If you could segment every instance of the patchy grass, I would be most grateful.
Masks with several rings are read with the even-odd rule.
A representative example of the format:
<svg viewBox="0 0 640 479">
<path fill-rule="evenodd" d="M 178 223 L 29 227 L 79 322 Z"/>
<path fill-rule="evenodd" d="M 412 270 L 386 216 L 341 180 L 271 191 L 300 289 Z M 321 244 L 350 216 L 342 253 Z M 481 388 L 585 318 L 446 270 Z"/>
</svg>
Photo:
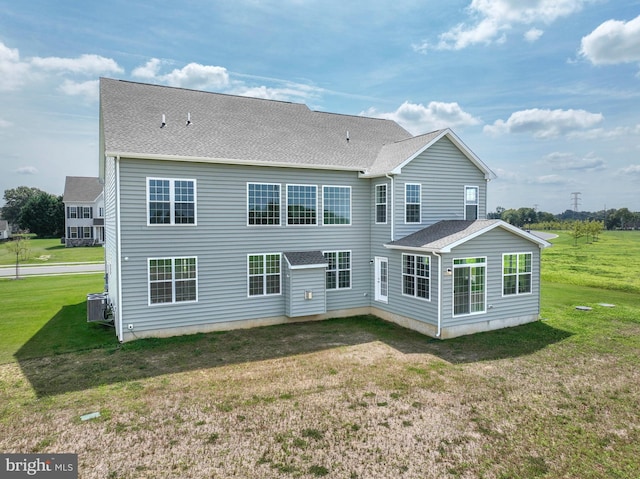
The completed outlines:
<svg viewBox="0 0 640 479">
<path fill-rule="evenodd" d="M 142 340 L 122 345 L 97 344 L 98 348 L 52 354 L 44 341 L 35 349 L 18 348 L 15 361 L 0 366 L 0 450 L 4 452 L 78 452 L 81 478 L 217 477 L 304 478 L 330 477 L 351 478 L 395 477 L 402 478 L 636 478 L 640 465 L 640 303 L 635 292 L 545 281 L 543 291 L 543 321 L 509 329 L 443 341 L 434 340 L 369 316 L 166 339 Z M 50 335 L 76 316 L 64 314 Z M 80 421 L 81 414 L 101 412 L 97 419 Z M 576 311 L 577 304 L 592 306 L 592 311 Z M 616 304 L 614 308 L 599 306 L 600 302 Z M 80 304 L 72 296 L 67 304 Z M 606 265 L 605 255 L 597 260 Z"/>
<path fill-rule="evenodd" d="M 39 265 L 55 263 L 80 262 L 100 262 L 104 261 L 104 249 L 100 246 L 67 248 L 61 243 L 59 239 L 30 239 L 28 243 L 29 247 L 28 259 L 24 261 L 19 261 L 21 265 L 35 264 Z M 15 265 L 15 253 L 10 250 L 11 242 L 0 242 L 0 266 L 10 266 Z"/>
</svg>

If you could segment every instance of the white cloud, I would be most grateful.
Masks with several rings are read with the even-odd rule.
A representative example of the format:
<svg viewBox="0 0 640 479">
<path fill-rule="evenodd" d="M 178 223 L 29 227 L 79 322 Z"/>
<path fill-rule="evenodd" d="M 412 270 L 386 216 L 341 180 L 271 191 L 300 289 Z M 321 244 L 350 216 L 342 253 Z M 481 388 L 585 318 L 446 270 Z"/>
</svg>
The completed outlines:
<svg viewBox="0 0 640 479">
<path fill-rule="evenodd" d="M 12 49 L 0 42 L 0 91 L 11 91 L 16 90 L 23 85 L 27 78 L 29 71 L 29 65 L 21 61 L 18 49 Z"/>
<path fill-rule="evenodd" d="M 567 184 L 571 182 L 569 179 L 555 174 L 550 175 L 545 175 L 532 178 L 529 182 L 530 184 L 549 185 L 562 185 Z"/>
<path fill-rule="evenodd" d="M 622 176 L 632 176 L 640 178 L 640 164 L 633 164 L 619 170 L 617 173 Z"/>
<path fill-rule="evenodd" d="M 604 160 L 596 156 L 592 153 L 584 157 L 581 157 L 571 153 L 554 152 L 544 157 L 543 162 L 553 170 L 558 171 L 597 171 L 605 169 L 606 165 Z"/>
<path fill-rule="evenodd" d="M 524 35 L 525 40 L 530 43 L 532 43 L 538 40 L 544 33 L 545 32 L 541 30 L 536 28 L 531 28 L 533 29 L 528 30 Z"/>
<path fill-rule="evenodd" d="M 509 133 L 530 133 L 536 138 L 549 138 L 567 134 L 575 130 L 590 128 L 603 120 L 603 115 L 599 113 L 591 113 L 584 110 L 560 110 L 538 109 L 536 108 L 515 112 L 506 120 L 496 120 L 493 125 L 485 125 L 483 132 L 493 135 Z"/>
<path fill-rule="evenodd" d="M 38 173 L 38 169 L 36 167 L 32 166 L 24 166 L 26 167 L 21 167 L 15 170 L 16 173 L 24 175 L 34 175 Z"/>
<path fill-rule="evenodd" d="M 84 97 L 88 100 L 97 100 L 99 95 L 99 80 L 92 80 L 84 82 L 76 82 L 66 79 L 59 88 L 59 90 L 67 95 L 74 96 L 80 96 Z"/>
<path fill-rule="evenodd" d="M 390 119 L 395 121 L 414 134 L 419 134 L 443 128 L 476 125 L 480 123 L 478 119 L 462 109 L 457 102 L 449 103 L 431 101 L 426 107 L 421 104 L 416 104 L 405 101 L 400 107 L 393 112 L 378 112 L 373 108 L 361 113 L 363 115 L 379 118 Z"/>
<path fill-rule="evenodd" d="M 439 41 L 433 45 L 427 42 L 413 46 L 416 51 L 425 52 L 429 49 L 446 50 L 459 50 L 475 44 L 485 44 L 505 42 L 506 32 L 521 25 L 550 24 L 559 18 L 567 16 L 580 10 L 584 4 L 592 0 L 538 0 L 534 1 L 510 0 L 473 0 L 466 10 L 469 16 L 476 20 L 469 23 L 461 23 L 439 36 Z M 529 41 L 536 41 L 543 32 L 535 28 L 531 28 L 524 37 Z"/>
<path fill-rule="evenodd" d="M 627 22 L 615 20 L 608 20 L 597 27 L 593 32 L 582 38 L 580 53 L 592 63 L 597 65 L 640 62 L 640 15 L 634 19 Z"/>
<path fill-rule="evenodd" d="M 160 74 L 162 61 L 156 58 L 153 58 L 145 64 L 133 70 L 132 75 L 136 77 L 158 82 L 166 84 L 170 86 L 203 90 L 212 89 L 221 89 L 229 86 L 229 75 L 226 68 L 218 66 L 203 65 L 196 63 L 190 63 L 180 69 L 176 69 L 166 74 Z"/>
<path fill-rule="evenodd" d="M 35 57 L 31 59 L 31 64 L 35 67 L 47 71 L 54 71 L 65 72 L 88 75 L 97 75 L 117 73 L 122 73 L 124 70 L 112 59 L 93 54 L 84 54 L 77 58 L 47 57 Z"/>
<path fill-rule="evenodd" d="M 8 128 L 14 125 L 13 124 L 13 123 L 9 121 L 2 118 L 0 118 L 0 128 Z"/>
<path fill-rule="evenodd" d="M 640 123 L 632 127 L 617 127 L 612 129 L 596 128 L 583 131 L 576 131 L 572 132 L 567 135 L 569 139 L 590 140 L 608 140 L 621 138 L 627 136 L 640 136 Z"/>
</svg>

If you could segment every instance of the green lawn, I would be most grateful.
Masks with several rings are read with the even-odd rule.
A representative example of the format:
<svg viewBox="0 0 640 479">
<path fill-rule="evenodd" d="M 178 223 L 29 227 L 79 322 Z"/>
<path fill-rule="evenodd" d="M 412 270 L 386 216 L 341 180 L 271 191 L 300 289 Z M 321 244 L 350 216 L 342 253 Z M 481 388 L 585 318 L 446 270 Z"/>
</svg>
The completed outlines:
<svg viewBox="0 0 640 479">
<path fill-rule="evenodd" d="M 640 236 L 637 232 L 605 232 L 596 243 L 573 246 L 573 239 L 563 232 L 543 254 L 542 320 L 518 327 L 440 341 L 369 316 L 160 339 L 141 340 L 119 345 L 111 329 L 86 323 L 85 294 L 102 290 L 102 275 L 0 280 L 0 445 L 0 452 L 78 452 L 81 478 L 215 477 L 312 478 L 318 477 L 430 479 L 479 478 L 636 478 L 640 465 L 640 294 L 638 281 Z M 101 417 L 84 422 L 80 416 L 97 411 Z M 578 304 L 593 308 L 589 311 L 577 311 Z"/>
<path fill-rule="evenodd" d="M 61 244 L 59 239 L 30 239 L 28 242 L 29 248 L 28 259 L 19 263 L 24 264 L 37 264 L 39 265 L 51 263 L 82 262 L 100 262 L 104 261 L 104 250 L 102 246 L 86 247 L 66 248 L 64 244 Z M 0 243 L 0 266 L 7 265 L 15 265 L 16 258 L 15 253 L 11 251 L 12 242 L 9 241 Z"/>
</svg>

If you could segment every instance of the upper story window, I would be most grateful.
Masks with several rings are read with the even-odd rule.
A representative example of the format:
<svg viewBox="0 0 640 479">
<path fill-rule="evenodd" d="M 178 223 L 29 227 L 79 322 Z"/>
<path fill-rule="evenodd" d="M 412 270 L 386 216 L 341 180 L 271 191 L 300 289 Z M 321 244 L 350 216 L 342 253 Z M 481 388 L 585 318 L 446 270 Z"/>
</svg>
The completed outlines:
<svg viewBox="0 0 640 479">
<path fill-rule="evenodd" d="M 387 222 L 387 184 L 380 184 L 375 186 L 375 222 L 379 224 L 383 224 Z"/>
<path fill-rule="evenodd" d="M 93 208 L 91 207 L 82 207 L 82 218 L 89 219 L 93 218 Z"/>
<path fill-rule="evenodd" d="M 421 184 L 405 184 L 405 223 L 421 223 Z"/>
<path fill-rule="evenodd" d="M 147 191 L 148 199 L 148 224 L 196 224 L 196 180 L 149 178 Z"/>
<path fill-rule="evenodd" d="M 98 211 L 99 218 L 103 218 L 104 216 L 104 207 L 99 207 Z"/>
<path fill-rule="evenodd" d="M 474 220 L 478 219 L 479 199 L 479 188 L 476 186 L 465 186 L 465 220 Z"/>
<path fill-rule="evenodd" d="M 157 258 L 148 260 L 149 304 L 171 303 L 197 301 L 197 258 L 193 257 L 186 257 L 182 258 Z"/>
<path fill-rule="evenodd" d="M 326 289 L 346 289 L 351 287 L 351 251 L 335 251 L 333 252 L 325 252 L 323 253 L 328 262 L 328 266 L 326 269 Z"/>
<path fill-rule="evenodd" d="M 280 225 L 280 184 L 247 183 L 247 203 L 248 225 Z"/>
<path fill-rule="evenodd" d="M 323 225 L 351 225 L 351 188 L 339 186 L 323 186 Z"/>
<path fill-rule="evenodd" d="M 317 187 L 314 185 L 287 185 L 287 225 L 317 225 Z"/>
<path fill-rule="evenodd" d="M 78 211 L 76 206 L 69 206 L 67 209 L 67 217 L 70 218 L 78 218 Z"/>
<path fill-rule="evenodd" d="M 402 270 L 402 279 L 403 283 L 402 288 L 403 295 L 411 296 L 424 299 L 430 299 L 430 269 L 429 256 L 408 254 L 402 254 L 403 263 Z"/>
<path fill-rule="evenodd" d="M 532 253 L 520 253 L 518 254 L 503 254 L 503 295 L 514 295 L 531 293 L 532 289 Z"/>
<path fill-rule="evenodd" d="M 254 254 L 248 255 L 248 296 L 256 296 L 279 295 L 281 292 L 281 257 L 280 253 L 273 253 L 271 254 Z"/>
</svg>

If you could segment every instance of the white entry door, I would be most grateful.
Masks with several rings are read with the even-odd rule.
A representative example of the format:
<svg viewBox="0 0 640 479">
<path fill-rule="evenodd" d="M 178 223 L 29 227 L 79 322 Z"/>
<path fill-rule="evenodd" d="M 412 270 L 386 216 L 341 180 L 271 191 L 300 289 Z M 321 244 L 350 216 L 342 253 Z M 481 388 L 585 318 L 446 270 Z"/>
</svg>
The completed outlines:
<svg viewBox="0 0 640 479">
<path fill-rule="evenodd" d="M 375 257 L 375 295 L 374 299 L 377 301 L 387 303 L 388 301 L 388 284 L 389 279 L 388 266 L 388 258 L 384 257 Z"/>
</svg>

